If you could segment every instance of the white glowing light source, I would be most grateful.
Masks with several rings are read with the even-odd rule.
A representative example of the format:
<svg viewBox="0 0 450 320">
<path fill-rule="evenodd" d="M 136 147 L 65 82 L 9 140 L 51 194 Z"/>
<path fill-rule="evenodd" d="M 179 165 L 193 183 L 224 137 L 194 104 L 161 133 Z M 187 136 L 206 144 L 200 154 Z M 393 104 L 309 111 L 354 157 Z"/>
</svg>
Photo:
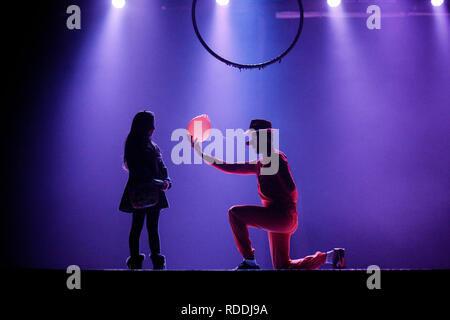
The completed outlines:
<svg viewBox="0 0 450 320">
<path fill-rule="evenodd" d="M 431 4 L 436 7 L 439 6 L 441 6 L 444 2 L 444 0 L 431 0 Z"/>
<path fill-rule="evenodd" d="M 112 5 L 117 8 L 123 8 L 125 6 L 126 2 L 125 0 L 112 0 Z"/>
<path fill-rule="evenodd" d="M 341 4 L 341 0 L 327 0 L 327 4 L 331 7 L 336 7 L 340 5 Z"/>
<path fill-rule="evenodd" d="M 229 4 L 229 0 L 216 0 L 216 3 L 221 6 L 227 6 Z"/>
</svg>

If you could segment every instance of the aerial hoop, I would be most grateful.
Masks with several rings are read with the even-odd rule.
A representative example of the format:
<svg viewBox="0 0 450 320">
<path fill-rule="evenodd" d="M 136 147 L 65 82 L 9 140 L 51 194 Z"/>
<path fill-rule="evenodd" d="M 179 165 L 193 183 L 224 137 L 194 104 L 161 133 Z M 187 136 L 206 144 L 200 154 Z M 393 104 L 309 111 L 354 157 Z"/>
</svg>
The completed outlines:
<svg viewBox="0 0 450 320">
<path fill-rule="evenodd" d="M 207 51 L 213 56 L 220 61 L 230 66 L 240 69 L 262 69 L 268 66 L 277 62 L 281 62 L 282 58 L 283 58 L 290 52 L 297 42 L 301 34 L 303 28 L 304 12 L 303 6 L 301 0 L 297 0 L 299 9 L 300 17 L 299 27 L 296 35 L 293 41 L 289 47 L 279 56 L 268 61 L 256 64 L 242 64 L 231 61 L 226 59 L 219 55 L 208 46 L 202 37 L 198 29 L 196 18 L 196 12 L 197 0 L 193 0 L 192 9 L 192 21 L 195 33 L 200 42 Z"/>
</svg>

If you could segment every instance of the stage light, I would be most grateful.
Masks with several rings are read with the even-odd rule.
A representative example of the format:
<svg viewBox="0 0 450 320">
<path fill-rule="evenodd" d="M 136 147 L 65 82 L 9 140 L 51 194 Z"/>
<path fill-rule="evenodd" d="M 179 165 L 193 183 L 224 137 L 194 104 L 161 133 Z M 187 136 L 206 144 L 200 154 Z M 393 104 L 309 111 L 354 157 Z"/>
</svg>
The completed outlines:
<svg viewBox="0 0 450 320">
<path fill-rule="evenodd" d="M 341 0 L 327 0 L 327 4 L 331 7 L 336 7 L 340 5 L 341 4 Z"/>
<path fill-rule="evenodd" d="M 123 8 L 125 6 L 126 2 L 125 0 L 112 0 L 112 5 L 117 8 Z"/>
<path fill-rule="evenodd" d="M 436 7 L 439 6 L 441 6 L 444 2 L 444 0 L 431 0 L 431 4 Z"/>
<path fill-rule="evenodd" d="M 227 6 L 229 4 L 229 0 L 216 0 L 216 3 L 221 6 Z"/>
</svg>

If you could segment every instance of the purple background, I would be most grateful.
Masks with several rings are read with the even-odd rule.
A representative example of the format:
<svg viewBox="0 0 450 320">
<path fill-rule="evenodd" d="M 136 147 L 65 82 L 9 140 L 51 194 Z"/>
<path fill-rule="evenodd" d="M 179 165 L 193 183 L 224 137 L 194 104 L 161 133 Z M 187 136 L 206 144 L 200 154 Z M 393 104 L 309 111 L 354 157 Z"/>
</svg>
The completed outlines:
<svg viewBox="0 0 450 320">
<path fill-rule="evenodd" d="M 21 89 L 17 89 L 17 102 L 9 104 L 12 111 L 9 152 L 4 173 L 15 172 L 8 182 L 9 209 L 4 218 L 8 225 L 4 229 L 5 265 L 17 267 L 62 268 L 74 263 L 83 268 L 123 268 L 128 252 L 128 238 L 131 216 L 117 210 L 127 175 L 120 167 L 124 140 L 135 112 L 148 108 L 156 113 L 155 142 L 160 146 L 174 186 L 167 194 L 171 207 L 163 211 L 160 223 L 162 250 L 167 257 L 169 269 L 221 269 L 234 267 L 241 261 L 228 222 L 227 209 L 236 204 L 260 204 L 255 177 L 226 175 L 206 165 L 174 165 L 170 159 L 172 130 L 186 127 L 191 118 L 202 113 L 208 113 L 215 129 L 246 128 L 252 118 L 267 118 L 279 129 L 281 150 L 286 153 L 300 194 L 299 209 L 300 225 L 291 242 L 291 257 L 296 258 L 338 246 L 348 249 L 348 267 L 364 268 L 373 263 L 385 268 L 450 268 L 449 197 L 450 42 L 448 17 L 384 18 L 381 30 L 369 31 L 363 19 L 307 19 L 299 43 L 283 61 L 262 71 L 239 71 L 218 62 L 203 49 L 193 33 L 189 9 L 162 10 L 156 5 L 138 1 L 120 12 L 110 13 L 109 3 L 83 10 L 82 31 L 65 30 L 65 3 L 41 12 L 51 18 L 26 41 L 30 41 L 21 52 L 28 50 L 27 63 L 12 79 L 20 79 Z M 266 232 L 252 229 L 251 234 L 258 260 L 263 268 L 272 268 Z M 145 229 L 141 237 L 142 251 L 148 253 Z"/>
</svg>

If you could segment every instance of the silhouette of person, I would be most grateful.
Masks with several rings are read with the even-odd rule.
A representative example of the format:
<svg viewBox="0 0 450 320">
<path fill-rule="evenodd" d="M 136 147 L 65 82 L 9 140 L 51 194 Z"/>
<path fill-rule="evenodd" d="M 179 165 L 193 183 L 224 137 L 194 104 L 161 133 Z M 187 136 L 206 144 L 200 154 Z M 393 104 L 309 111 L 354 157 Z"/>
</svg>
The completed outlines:
<svg viewBox="0 0 450 320">
<path fill-rule="evenodd" d="M 262 154 L 262 158 L 255 161 L 242 163 L 227 163 L 221 160 L 203 153 L 198 142 L 191 137 L 191 143 L 196 152 L 208 163 L 220 170 L 227 173 L 243 175 L 257 175 L 258 190 L 263 206 L 245 205 L 239 205 L 231 207 L 228 212 L 230 225 L 238 248 L 244 259 L 236 269 L 260 269 L 255 259 L 255 252 L 249 237 L 248 227 L 252 227 L 262 229 L 268 232 L 272 261 L 274 269 L 316 269 L 326 263 L 332 264 L 336 268 L 344 268 L 344 249 L 337 248 L 327 252 L 318 252 L 302 259 L 290 260 L 289 253 L 290 237 L 296 231 L 298 224 L 298 218 L 296 204 L 298 196 L 296 186 L 292 177 L 286 155 L 273 147 L 272 127 L 271 122 L 266 120 L 257 119 L 251 121 L 250 128 L 247 132 L 252 134 L 252 138 L 247 144 L 255 148 L 257 154 Z M 262 169 L 270 166 L 274 160 L 278 161 L 278 169 L 272 174 L 262 174 Z M 265 139 L 261 139 L 263 130 Z M 261 146 L 266 146 L 264 150 L 260 150 Z"/>
<path fill-rule="evenodd" d="M 139 253 L 139 241 L 145 218 L 147 218 L 146 224 L 150 249 L 151 253 L 150 257 L 152 261 L 154 269 L 165 269 L 165 258 L 160 252 L 160 241 L 158 227 L 160 213 L 161 209 L 170 207 L 164 191 L 170 189 L 172 184 L 166 167 L 163 161 L 160 149 L 151 139 L 155 129 L 155 118 L 153 113 L 149 111 L 144 111 L 136 114 L 133 120 L 131 128 L 125 143 L 124 154 L 124 167 L 129 173 L 129 177 L 120 204 L 119 209 L 124 212 L 132 213 L 132 223 L 129 238 L 129 245 L 130 255 L 126 262 L 129 269 L 141 269 L 145 255 Z M 135 209 L 130 198 L 130 193 L 133 187 L 137 183 L 149 183 L 157 189 L 159 199 L 156 205 L 145 208 Z"/>
</svg>

